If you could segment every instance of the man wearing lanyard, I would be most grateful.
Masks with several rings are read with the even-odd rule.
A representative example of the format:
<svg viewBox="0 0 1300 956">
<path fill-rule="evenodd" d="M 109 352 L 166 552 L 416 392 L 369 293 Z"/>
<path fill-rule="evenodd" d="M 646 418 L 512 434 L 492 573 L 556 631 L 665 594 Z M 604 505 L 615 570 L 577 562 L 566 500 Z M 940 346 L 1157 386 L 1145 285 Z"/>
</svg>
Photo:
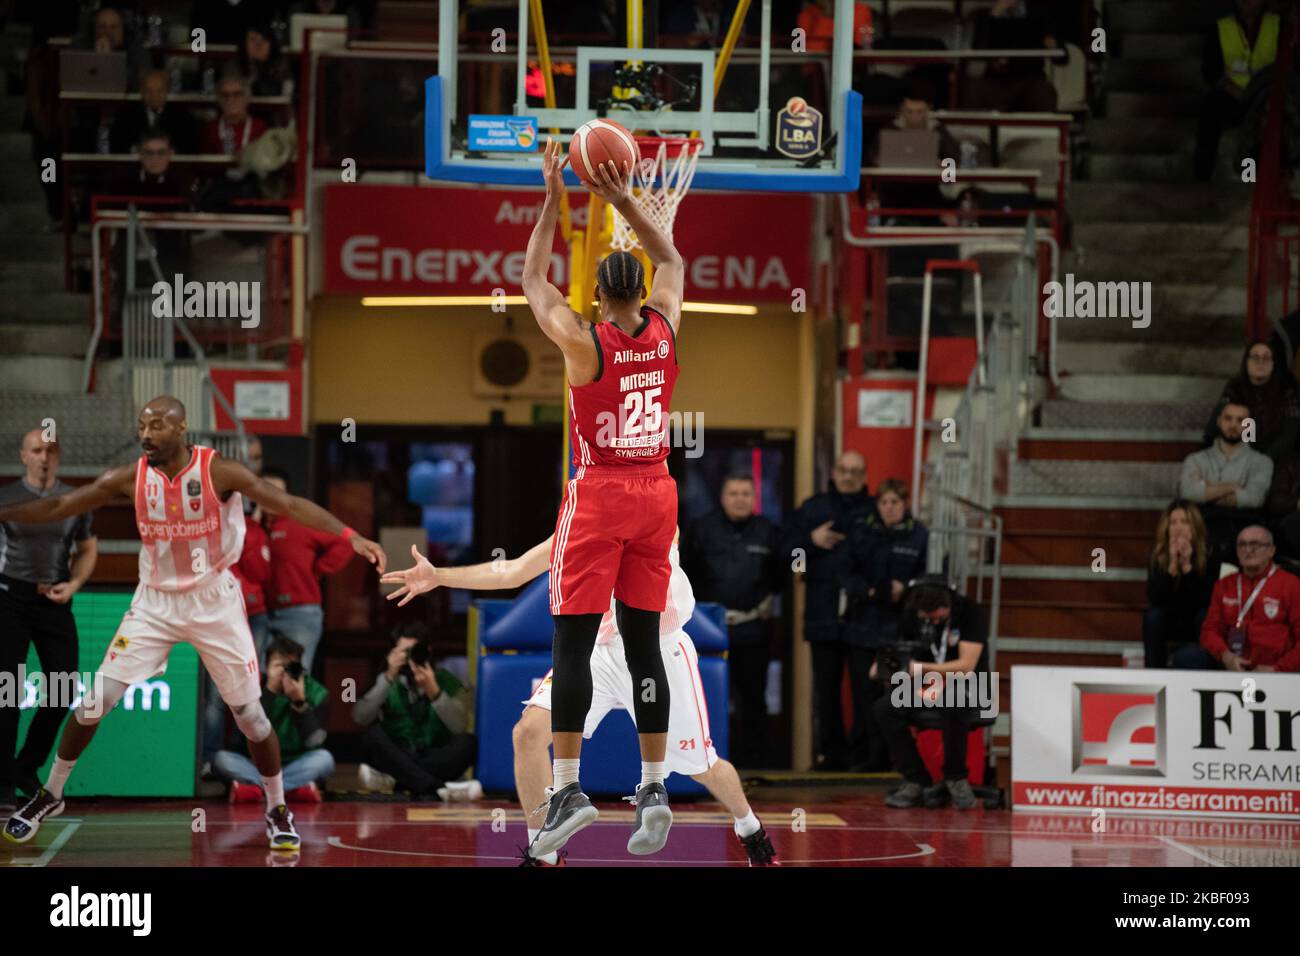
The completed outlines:
<svg viewBox="0 0 1300 956">
<path fill-rule="evenodd" d="M 57 523 L 31 525 L 8 522 L 0 524 L 0 672 L 15 675 L 26 662 L 30 645 L 35 643 L 47 689 L 56 685 L 49 676 L 78 671 L 78 636 L 71 609 L 71 598 L 92 575 L 98 553 L 89 513 Z M 0 701 L 0 810 L 14 810 L 16 788 L 31 797 L 40 787 L 37 772 L 49 754 L 70 702 L 44 700 L 30 726 L 24 747 L 15 757 L 20 714 L 17 704 Z M 23 437 L 20 455 L 26 473 L 22 479 L 0 488 L 0 506 L 72 491 L 56 478 L 60 459 L 58 444 L 46 441 L 41 429 L 33 429 Z"/>
<path fill-rule="evenodd" d="M 988 674 L 987 633 L 980 606 L 950 589 L 941 575 L 925 575 L 909 583 L 903 599 L 895 645 L 910 654 L 909 682 L 902 682 L 901 676 L 880 672 L 873 663 L 870 677 L 886 681 L 885 693 L 872 705 L 872 712 L 897 771 L 904 777 L 904 784 L 886 797 L 886 805 L 899 809 L 938 803 L 946 796 L 955 809 L 970 809 L 978 804 L 967 778 L 967 740 L 971 721 L 978 717 L 981 706 L 992 707 L 996 703 L 971 700 L 968 695 L 959 707 L 950 699 L 938 699 L 947 682 L 970 674 Z M 935 787 L 919 753 L 910 724 L 922 707 L 942 719 L 943 753 L 943 782 Z M 877 662 L 891 658 L 893 649 L 882 649 Z M 934 673 L 942 676 L 936 679 L 923 676 Z"/>
<path fill-rule="evenodd" d="M 1198 645 L 1180 648 L 1171 658 L 1171 667 L 1186 669 L 1225 669 L 1230 671 L 1277 672 L 1299 672 L 1300 665 L 1300 579 L 1273 564 L 1275 549 L 1271 533 L 1262 526 L 1252 525 L 1243 529 L 1237 537 L 1236 548 L 1240 571 L 1222 578 L 1216 583 Z"/>
</svg>

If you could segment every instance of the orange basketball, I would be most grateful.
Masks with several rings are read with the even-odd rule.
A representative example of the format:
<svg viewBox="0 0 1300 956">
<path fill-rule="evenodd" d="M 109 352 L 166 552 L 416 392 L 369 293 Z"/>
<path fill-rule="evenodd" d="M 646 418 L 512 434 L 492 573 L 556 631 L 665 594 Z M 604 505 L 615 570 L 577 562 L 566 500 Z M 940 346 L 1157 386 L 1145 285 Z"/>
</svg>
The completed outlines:
<svg viewBox="0 0 1300 956">
<path fill-rule="evenodd" d="M 626 174 L 635 169 L 640 160 L 639 147 L 629 131 L 619 123 L 606 119 L 595 119 L 584 124 L 575 131 L 569 146 L 570 163 L 575 173 L 584 185 L 592 185 L 591 170 L 598 165 L 612 161 Z"/>
</svg>

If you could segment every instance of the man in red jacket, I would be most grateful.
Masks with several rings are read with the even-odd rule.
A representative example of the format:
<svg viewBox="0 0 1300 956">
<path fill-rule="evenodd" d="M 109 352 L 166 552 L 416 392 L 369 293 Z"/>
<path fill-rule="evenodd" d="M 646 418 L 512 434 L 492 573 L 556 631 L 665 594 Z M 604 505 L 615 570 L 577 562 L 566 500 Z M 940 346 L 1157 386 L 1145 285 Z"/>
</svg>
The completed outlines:
<svg viewBox="0 0 1300 956">
<path fill-rule="evenodd" d="M 335 573 L 347 565 L 353 554 L 352 546 L 343 538 L 315 531 L 284 516 L 272 516 L 266 522 L 271 558 L 271 575 L 266 595 L 271 614 L 269 627 L 281 635 L 295 641 L 304 648 L 302 665 L 310 673 L 323 626 L 323 614 L 319 577 Z M 262 476 L 270 483 L 287 491 L 287 476 L 281 471 L 267 468 Z"/>
<path fill-rule="evenodd" d="M 1265 672 L 1299 672 L 1300 665 L 1300 579 L 1273 564 L 1275 550 L 1272 535 L 1263 526 L 1251 525 L 1241 530 L 1237 537 L 1236 546 L 1240 572 L 1221 578 L 1215 585 L 1207 615 L 1202 627 L 1199 645 L 1181 648 L 1172 658 L 1173 668 Z"/>
</svg>

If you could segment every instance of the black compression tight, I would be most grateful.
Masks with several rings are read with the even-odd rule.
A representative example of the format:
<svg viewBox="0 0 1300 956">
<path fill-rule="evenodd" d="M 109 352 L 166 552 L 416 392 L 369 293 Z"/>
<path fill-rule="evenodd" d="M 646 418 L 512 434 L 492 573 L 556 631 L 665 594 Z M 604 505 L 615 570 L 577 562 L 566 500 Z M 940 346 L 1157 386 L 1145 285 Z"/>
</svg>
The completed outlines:
<svg viewBox="0 0 1300 956">
<path fill-rule="evenodd" d="M 551 697 L 553 733 L 582 733 L 587 715 L 591 705 L 593 689 L 591 670 L 591 658 L 602 615 L 597 613 L 558 615 L 554 617 L 555 631 L 553 642 L 553 667 Z"/>
<path fill-rule="evenodd" d="M 616 601 L 616 613 L 618 628 L 623 639 L 625 658 L 632 677 L 636 726 L 639 734 L 666 733 L 669 725 L 670 694 L 660 644 L 660 613 L 630 607 Z"/>
</svg>

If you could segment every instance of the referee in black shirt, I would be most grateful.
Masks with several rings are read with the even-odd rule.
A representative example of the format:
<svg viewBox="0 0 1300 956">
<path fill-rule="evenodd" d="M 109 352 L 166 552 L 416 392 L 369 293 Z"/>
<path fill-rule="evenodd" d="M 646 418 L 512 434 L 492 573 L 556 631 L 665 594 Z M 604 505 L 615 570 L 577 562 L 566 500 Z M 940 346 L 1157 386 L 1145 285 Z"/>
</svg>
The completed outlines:
<svg viewBox="0 0 1300 956">
<path fill-rule="evenodd" d="M 50 675 L 75 672 L 78 666 L 78 640 L 70 599 L 91 576 L 98 556 L 89 513 L 56 523 L 36 524 L 0 523 L 0 667 L 15 683 L 34 640 L 47 688 L 53 688 Z M 20 716 L 18 705 L 25 693 L 19 686 L 16 700 L 0 700 L 0 810 L 14 808 L 15 788 L 30 796 L 40 787 L 37 772 L 50 753 L 70 701 L 43 702 L 29 728 L 25 745 L 15 757 Z M 57 443 L 46 441 L 42 429 L 34 429 L 23 436 L 20 452 L 25 474 L 21 480 L 0 487 L 0 506 L 70 492 L 72 488 L 56 480 L 60 454 Z"/>
</svg>

